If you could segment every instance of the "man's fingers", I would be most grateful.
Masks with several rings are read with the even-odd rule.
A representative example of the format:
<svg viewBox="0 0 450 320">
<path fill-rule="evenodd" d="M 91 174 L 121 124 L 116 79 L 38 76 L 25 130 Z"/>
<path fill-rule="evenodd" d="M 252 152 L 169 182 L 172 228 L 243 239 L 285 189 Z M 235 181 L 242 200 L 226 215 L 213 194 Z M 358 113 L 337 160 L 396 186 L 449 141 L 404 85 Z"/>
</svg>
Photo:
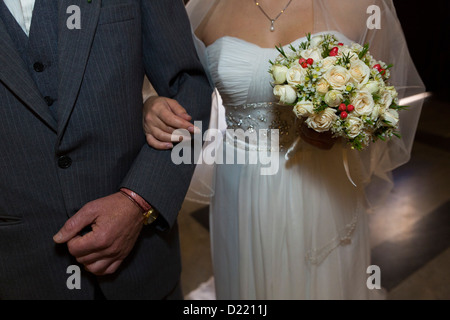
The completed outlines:
<svg viewBox="0 0 450 320">
<path fill-rule="evenodd" d="M 118 260 L 109 265 L 109 267 L 104 271 L 102 275 L 112 274 L 118 269 L 121 264 L 123 260 Z"/>
<path fill-rule="evenodd" d="M 94 220 L 84 209 L 84 211 L 80 210 L 78 213 L 73 216 L 68 220 L 66 222 L 62 228 L 54 235 L 53 240 L 57 243 L 64 243 L 72 239 L 78 235 L 81 231 L 92 224 Z"/>
<path fill-rule="evenodd" d="M 104 259 L 106 260 L 99 260 L 94 262 L 90 264 L 85 264 L 85 269 L 95 275 L 99 276 L 107 274 L 105 272 L 111 264 L 111 261 L 108 259 Z"/>
<path fill-rule="evenodd" d="M 109 258 L 111 257 L 106 257 L 104 253 L 104 252 L 99 251 L 101 252 L 93 252 L 83 256 L 77 256 L 76 259 L 79 263 L 85 265 L 85 266 L 90 265 L 98 261 L 104 259 Z"/>
<path fill-rule="evenodd" d="M 99 251 L 105 248 L 107 248 L 108 244 L 102 242 L 105 240 L 100 239 L 95 231 L 93 231 L 81 236 L 77 236 L 69 240 L 67 244 L 69 251 L 75 258 L 84 257 Z"/>
<path fill-rule="evenodd" d="M 103 260 L 100 260 L 95 262 L 91 264 L 85 265 L 85 269 L 95 275 L 99 276 L 111 274 L 115 272 L 119 267 L 121 264 L 123 260 L 119 260 L 115 261 L 107 259 Z"/>
</svg>

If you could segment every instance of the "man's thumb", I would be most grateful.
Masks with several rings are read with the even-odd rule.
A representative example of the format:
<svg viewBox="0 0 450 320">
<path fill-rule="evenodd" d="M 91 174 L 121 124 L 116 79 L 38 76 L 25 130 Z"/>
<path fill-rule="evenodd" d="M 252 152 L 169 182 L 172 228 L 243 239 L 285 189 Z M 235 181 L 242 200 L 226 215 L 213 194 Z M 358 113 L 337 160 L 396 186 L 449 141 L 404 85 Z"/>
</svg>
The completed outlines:
<svg viewBox="0 0 450 320">
<path fill-rule="evenodd" d="M 54 242 L 59 243 L 64 243 L 68 241 L 76 236 L 86 227 L 90 225 L 93 222 L 85 212 L 81 210 L 76 214 L 69 219 L 59 231 L 55 234 L 53 238 Z"/>
</svg>

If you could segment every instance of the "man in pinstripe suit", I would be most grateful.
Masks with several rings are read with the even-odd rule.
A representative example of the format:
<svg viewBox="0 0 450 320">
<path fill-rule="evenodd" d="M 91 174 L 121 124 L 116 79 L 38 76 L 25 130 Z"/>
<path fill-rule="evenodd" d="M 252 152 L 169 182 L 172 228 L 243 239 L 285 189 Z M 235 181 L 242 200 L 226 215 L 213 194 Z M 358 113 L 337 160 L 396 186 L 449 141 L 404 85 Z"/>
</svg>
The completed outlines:
<svg viewBox="0 0 450 320">
<path fill-rule="evenodd" d="M 194 49 L 189 25 L 182 0 L 1 0 L 0 5 L 0 198 L 0 299 L 92 299 L 99 297 L 114 299 L 160 299 L 181 298 L 179 283 L 181 269 L 177 225 L 177 215 L 188 187 L 194 166 L 176 166 L 171 162 L 170 151 L 157 151 L 147 146 L 142 128 L 142 85 L 145 72 L 159 94 L 178 100 L 197 121 L 203 121 L 203 129 L 208 127 L 211 89 Z M 82 269 L 79 289 L 67 286 L 68 266 L 79 265 Z M 79 19 L 77 24 L 68 24 L 74 19 Z"/>
</svg>

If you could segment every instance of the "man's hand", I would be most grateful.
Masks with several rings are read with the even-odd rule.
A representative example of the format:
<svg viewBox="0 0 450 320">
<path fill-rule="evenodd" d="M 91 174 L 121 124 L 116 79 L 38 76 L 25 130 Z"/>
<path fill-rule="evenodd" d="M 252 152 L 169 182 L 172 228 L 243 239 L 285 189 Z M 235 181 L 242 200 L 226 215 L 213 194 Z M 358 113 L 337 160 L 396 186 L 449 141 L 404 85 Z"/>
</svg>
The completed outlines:
<svg viewBox="0 0 450 320">
<path fill-rule="evenodd" d="M 143 226 L 143 216 L 139 208 L 123 195 L 120 192 L 115 194 L 90 202 L 78 211 L 75 215 L 71 217 L 53 238 L 56 243 L 67 243 L 69 251 L 86 269 L 96 275 L 104 275 L 114 273 L 133 248 Z M 81 231 L 88 226 L 92 227 L 92 231 L 84 235 L 80 235 Z"/>
</svg>

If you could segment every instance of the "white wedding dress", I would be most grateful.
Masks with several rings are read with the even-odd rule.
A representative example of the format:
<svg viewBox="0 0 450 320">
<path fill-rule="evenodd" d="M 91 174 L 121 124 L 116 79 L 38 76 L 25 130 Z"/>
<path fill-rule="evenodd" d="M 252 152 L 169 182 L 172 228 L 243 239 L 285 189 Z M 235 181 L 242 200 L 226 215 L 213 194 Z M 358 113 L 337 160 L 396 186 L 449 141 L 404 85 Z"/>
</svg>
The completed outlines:
<svg viewBox="0 0 450 320">
<path fill-rule="evenodd" d="M 409 160 L 422 101 L 411 102 L 409 110 L 401 114 L 400 126 L 402 138 L 374 144 L 365 152 L 350 151 L 338 141 L 331 150 L 321 150 L 298 139 L 298 126 L 291 108 L 275 106 L 272 92 L 269 60 L 274 60 L 279 52 L 274 48 L 263 48 L 235 37 L 225 36 L 206 47 L 196 38 L 198 54 L 220 94 L 217 104 L 213 102 L 211 128 L 223 129 L 226 121 L 227 129 L 241 129 L 256 133 L 266 129 L 279 129 L 281 149 L 277 157 L 280 165 L 274 174 L 263 175 L 261 169 L 267 168 L 268 164 L 236 164 L 198 165 L 187 198 L 210 204 L 210 226 L 216 299 L 361 299 L 382 298 L 382 290 L 368 289 L 367 281 L 371 274 L 366 271 L 371 264 L 367 209 L 366 203 L 372 204 L 390 192 L 392 186 L 391 171 Z M 314 33 L 334 33 L 341 42 L 352 40 L 361 44 L 371 43 L 371 52 L 378 59 L 393 63 L 392 82 L 399 91 L 399 99 L 424 92 L 424 86 L 412 62 L 392 0 L 376 0 L 376 4 L 381 7 L 383 28 L 369 30 L 366 26 L 366 10 L 374 1 L 350 0 L 314 0 L 314 6 Z M 194 31 L 216 0 L 190 0 L 187 7 Z M 229 145 L 227 141 L 228 133 L 221 145 L 239 155 L 259 148 L 257 140 L 251 139 L 243 144 Z M 357 18 L 349 22 L 348 15 L 350 9 Z M 291 44 L 297 46 L 306 38 L 300 38 Z M 268 155 L 264 148 L 256 155 Z M 319 32 L 315 30 L 337 30 L 330 32 Z"/>
<path fill-rule="evenodd" d="M 283 150 L 279 155 L 279 168 L 275 175 L 261 175 L 262 164 L 218 164 L 215 169 L 215 194 L 211 202 L 211 229 L 215 286 L 218 299 L 365 299 L 371 294 L 366 285 L 368 275 L 366 271 L 370 264 L 370 249 L 366 213 L 363 202 L 362 191 L 351 184 L 344 170 L 342 146 L 338 143 L 329 151 L 320 150 L 301 141 L 298 150 L 286 160 Z M 263 129 L 280 129 L 280 141 L 284 151 L 297 139 L 295 117 L 290 107 L 279 107 L 266 103 L 274 100 L 268 61 L 274 59 L 278 53 L 275 48 L 264 48 L 237 38 L 223 37 L 208 47 L 206 53 L 210 74 L 222 98 L 226 109 L 227 129 L 259 130 Z M 246 152 L 241 145 L 234 152 Z M 294 45 L 306 40 L 302 38 L 295 41 Z M 251 148 L 255 141 L 250 141 L 246 146 Z"/>
</svg>

